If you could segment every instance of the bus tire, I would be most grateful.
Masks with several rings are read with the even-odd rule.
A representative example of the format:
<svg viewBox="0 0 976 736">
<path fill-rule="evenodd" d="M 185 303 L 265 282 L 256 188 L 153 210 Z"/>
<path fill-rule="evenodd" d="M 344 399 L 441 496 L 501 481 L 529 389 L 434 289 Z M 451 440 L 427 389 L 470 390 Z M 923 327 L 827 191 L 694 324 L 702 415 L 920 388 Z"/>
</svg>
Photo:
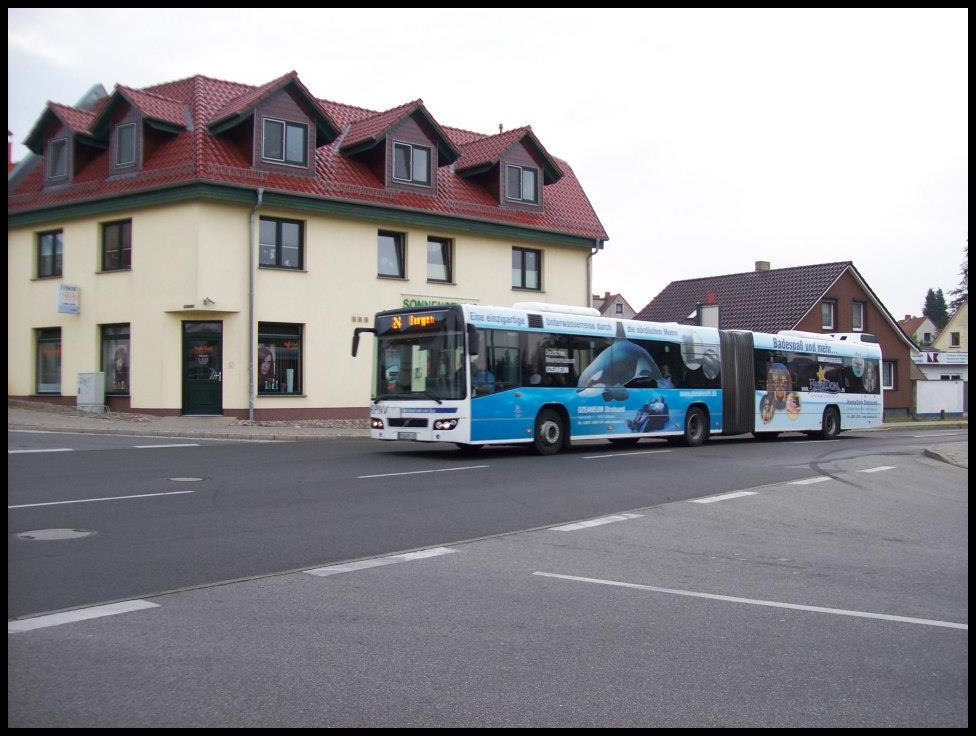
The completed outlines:
<svg viewBox="0 0 976 736">
<path fill-rule="evenodd" d="M 693 406 L 687 411 L 684 422 L 684 431 L 681 439 L 681 443 L 686 446 L 691 447 L 699 446 L 705 443 L 709 437 L 709 428 L 708 419 L 705 411 L 700 406 Z"/>
<path fill-rule="evenodd" d="M 610 444 L 620 448 L 632 447 L 638 444 L 640 437 L 615 437 L 609 439 Z"/>
<path fill-rule="evenodd" d="M 841 429 L 841 423 L 839 414 L 836 408 L 832 407 L 827 407 L 824 411 L 820 435 L 822 439 L 829 440 L 835 439 L 839 436 Z"/>
<path fill-rule="evenodd" d="M 534 431 L 533 446 L 537 454 L 546 456 L 557 454 L 562 450 L 566 437 L 565 426 L 561 417 L 556 411 L 550 408 L 543 408 L 537 416 Z"/>
</svg>

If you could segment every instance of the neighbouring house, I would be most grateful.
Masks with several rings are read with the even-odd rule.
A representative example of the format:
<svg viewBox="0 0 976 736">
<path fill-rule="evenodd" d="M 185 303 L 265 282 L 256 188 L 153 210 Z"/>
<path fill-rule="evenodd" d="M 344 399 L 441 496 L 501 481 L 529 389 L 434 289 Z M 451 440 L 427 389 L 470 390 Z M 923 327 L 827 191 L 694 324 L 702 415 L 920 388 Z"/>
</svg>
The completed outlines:
<svg viewBox="0 0 976 736">
<path fill-rule="evenodd" d="M 605 292 L 604 296 L 592 295 L 591 302 L 591 306 L 597 309 L 602 316 L 624 319 L 629 319 L 633 318 L 636 312 L 622 295 L 618 293 L 612 294 L 609 292 Z"/>
<path fill-rule="evenodd" d="M 906 335 L 908 335 L 919 348 L 923 349 L 931 345 L 939 331 L 935 324 L 929 317 L 925 316 L 918 317 L 907 314 L 903 320 L 899 320 L 898 324 Z"/>
<path fill-rule="evenodd" d="M 262 419 L 366 417 L 370 400 L 370 377 L 350 355 L 353 329 L 371 322 L 376 311 L 402 306 L 473 302 L 507 305 L 524 299 L 587 306 L 591 295 L 591 260 L 609 237 L 569 164 L 550 153 L 528 125 L 485 134 L 446 126 L 418 98 L 380 112 L 316 97 L 293 71 L 257 87 L 198 75 L 138 89 L 120 84 L 109 94 L 98 84 L 74 106 L 49 102 L 24 141 L 30 153 L 8 172 L 8 396 L 76 405 L 83 388 L 87 404 L 158 414 L 224 415 Z"/>
<path fill-rule="evenodd" d="M 944 327 L 926 347 L 912 357 L 925 380 L 916 383 L 915 405 L 917 414 L 921 416 L 968 414 L 968 298 L 960 305 Z"/>
<path fill-rule="evenodd" d="M 671 282 L 635 316 L 640 320 L 708 325 L 724 329 L 738 329 L 774 333 L 784 330 L 797 330 L 818 333 L 867 333 L 875 336 L 882 349 L 882 384 L 884 388 L 885 417 L 908 416 L 912 411 L 911 355 L 915 346 L 851 262 L 847 261 L 777 269 L 772 269 L 768 261 L 757 261 L 753 271 L 719 276 L 697 278 Z"/>
<path fill-rule="evenodd" d="M 932 341 L 931 348 L 936 351 L 954 353 L 968 353 L 968 297 L 961 304 L 951 316 L 945 326 Z"/>
</svg>

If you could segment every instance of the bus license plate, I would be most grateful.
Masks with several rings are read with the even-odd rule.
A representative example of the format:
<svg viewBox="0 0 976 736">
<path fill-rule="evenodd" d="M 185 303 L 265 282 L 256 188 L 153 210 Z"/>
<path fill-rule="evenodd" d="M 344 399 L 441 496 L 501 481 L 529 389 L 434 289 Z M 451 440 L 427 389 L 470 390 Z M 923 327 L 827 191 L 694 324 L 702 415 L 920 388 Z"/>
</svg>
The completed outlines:
<svg viewBox="0 0 976 736">
<path fill-rule="evenodd" d="M 401 440 L 417 440 L 417 432 L 399 431 L 397 434 L 397 438 Z"/>
</svg>

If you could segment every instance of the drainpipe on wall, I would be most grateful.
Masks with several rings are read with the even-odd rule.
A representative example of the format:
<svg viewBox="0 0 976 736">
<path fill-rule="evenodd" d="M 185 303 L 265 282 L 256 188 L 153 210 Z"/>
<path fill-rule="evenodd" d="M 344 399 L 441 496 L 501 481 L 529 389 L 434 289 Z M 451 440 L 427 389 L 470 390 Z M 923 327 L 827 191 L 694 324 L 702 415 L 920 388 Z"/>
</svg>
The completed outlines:
<svg viewBox="0 0 976 736">
<path fill-rule="evenodd" d="M 592 288 L 591 284 L 592 280 L 592 257 L 602 249 L 602 245 L 598 238 L 594 240 L 594 245 L 588 256 L 587 262 L 586 285 L 587 290 L 586 292 L 584 305 L 591 307 L 593 306 L 592 297 Z"/>
<path fill-rule="evenodd" d="M 255 319 L 254 314 L 255 292 L 255 250 L 254 237 L 256 213 L 262 205 L 264 189 L 259 187 L 256 191 L 256 202 L 250 213 L 249 224 L 249 239 L 248 318 L 249 327 L 248 332 L 248 421 L 254 421 L 255 372 Z"/>
</svg>

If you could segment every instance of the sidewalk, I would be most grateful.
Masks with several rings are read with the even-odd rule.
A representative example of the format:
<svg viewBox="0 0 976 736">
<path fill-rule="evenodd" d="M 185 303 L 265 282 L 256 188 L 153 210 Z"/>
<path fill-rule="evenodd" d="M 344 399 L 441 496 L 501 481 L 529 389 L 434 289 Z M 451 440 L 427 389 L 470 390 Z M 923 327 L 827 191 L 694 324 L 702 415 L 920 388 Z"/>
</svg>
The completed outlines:
<svg viewBox="0 0 976 736">
<path fill-rule="evenodd" d="M 159 416 L 122 412 L 98 414 L 82 412 L 71 407 L 8 399 L 8 429 L 75 432 L 102 434 L 133 434 L 168 437 L 284 441 L 299 441 L 369 437 L 368 420 L 344 420 L 247 421 L 225 416 Z M 929 457 L 968 469 L 968 442 L 949 442 L 932 446 L 924 452 Z M 910 421 L 887 423 L 877 430 L 906 429 L 921 431 L 968 428 L 968 418 L 954 420 Z"/>
</svg>

